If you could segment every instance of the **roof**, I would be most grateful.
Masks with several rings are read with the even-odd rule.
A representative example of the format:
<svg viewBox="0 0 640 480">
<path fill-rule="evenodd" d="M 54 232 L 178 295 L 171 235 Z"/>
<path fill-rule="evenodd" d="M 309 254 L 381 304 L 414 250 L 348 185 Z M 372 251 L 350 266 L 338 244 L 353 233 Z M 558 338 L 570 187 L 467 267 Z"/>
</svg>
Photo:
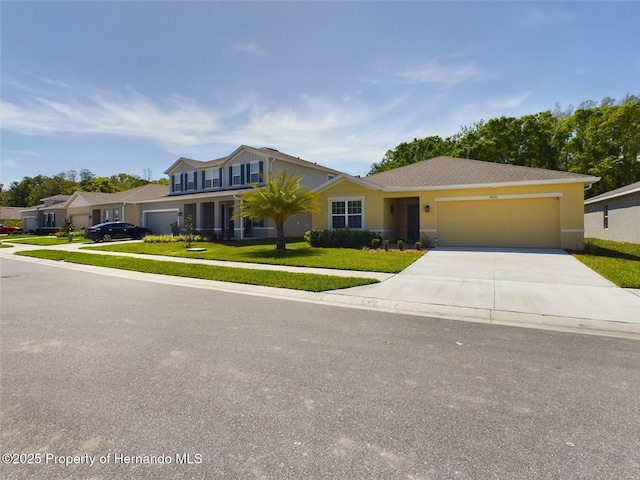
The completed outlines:
<svg viewBox="0 0 640 480">
<path fill-rule="evenodd" d="M 0 219 L 5 220 L 20 220 L 21 217 L 20 212 L 27 207 L 14 207 L 0 206 Z"/>
<path fill-rule="evenodd" d="M 563 181 L 573 182 L 595 183 L 600 178 L 587 175 L 544 169 L 443 156 L 440 156 L 391 170 L 374 174 L 363 178 L 368 182 L 386 187 L 421 188 L 430 187 L 463 186 L 491 184 L 532 183 L 559 183 Z"/>
<path fill-rule="evenodd" d="M 119 203 L 135 203 L 140 201 L 158 199 L 168 195 L 169 189 L 168 185 L 152 184 L 142 186 L 120 192 L 111 193 L 97 192 L 90 192 L 78 191 L 74 193 L 74 197 L 81 197 L 89 203 L 94 205 L 98 204 Z"/>
<path fill-rule="evenodd" d="M 585 200 L 585 204 L 589 204 L 604 200 L 631 194 L 633 193 L 640 192 L 640 182 L 636 182 L 629 185 L 607 192 L 606 192 Z"/>
<path fill-rule="evenodd" d="M 209 168 L 213 167 L 220 166 L 243 150 L 248 150 L 260 155 L 269 157 L 304 166 L 320 169 L 337 175 L 341 173 L 339 171 L 290 155 L 284 153 L 269 147 L 256 148 L 244 145 L 243 144 L 228 156 L 206 161 L 196 160 L 184 157 L 181 157 L 163 172 L 167 174 L 173 170 L 179 163 L 186 163 L 197 169 Z"/>
</svg>

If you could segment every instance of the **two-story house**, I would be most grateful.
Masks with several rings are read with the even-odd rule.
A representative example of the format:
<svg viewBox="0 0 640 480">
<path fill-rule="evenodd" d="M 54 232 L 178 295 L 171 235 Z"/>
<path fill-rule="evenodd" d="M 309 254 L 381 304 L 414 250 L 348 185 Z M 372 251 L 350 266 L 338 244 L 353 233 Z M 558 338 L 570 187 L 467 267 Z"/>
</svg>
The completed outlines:
<svg viewBox="0 0 640 480">
<path fill-rule="evenodd" d="M 228 156 L 208 161 L 201 161 L 181 157 L 164 172 L 170 179 L 169 194 L 163 198 L 140 202 L 140 224 L 148 228 L 155 234 L 170 233 L 174 223 L 181 231 L 190 215 L 194 229 L 203 232 L 209 232 L 239 239 L 250 237 L 261 238 L 276 237 L 275 227 L 270 219 L 254 222 L 247 218 L 237 221 L 232 218 L 239 194 L 251 188 L 249 184 L 260 185 L 262 177 L 268 171 L 285 170 L 287 174 L 294 173 L 303 176 L 301 183 L 312 189 L 326 183 L 341 172 L 268 148 L 255 148 L 247 146 L 241 146 Z M 301 236 L 311 228 L 311 214 L 299 214 L 289 219 L 285 225 L 287 236 Z"/>
</svg>

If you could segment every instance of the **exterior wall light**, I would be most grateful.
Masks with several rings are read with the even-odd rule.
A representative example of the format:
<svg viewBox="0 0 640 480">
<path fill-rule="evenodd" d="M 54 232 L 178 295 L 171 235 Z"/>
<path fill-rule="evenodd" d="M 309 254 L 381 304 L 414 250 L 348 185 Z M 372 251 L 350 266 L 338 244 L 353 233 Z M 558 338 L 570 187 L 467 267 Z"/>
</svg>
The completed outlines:
<svg viewBox="0 0 640 480">
<path fill-rule="evenodd" d="M 430 211 L 430 207 L 429 205 L 425 205 L 424 210 L 427 213 L 431 212 Z"/>
</svg>

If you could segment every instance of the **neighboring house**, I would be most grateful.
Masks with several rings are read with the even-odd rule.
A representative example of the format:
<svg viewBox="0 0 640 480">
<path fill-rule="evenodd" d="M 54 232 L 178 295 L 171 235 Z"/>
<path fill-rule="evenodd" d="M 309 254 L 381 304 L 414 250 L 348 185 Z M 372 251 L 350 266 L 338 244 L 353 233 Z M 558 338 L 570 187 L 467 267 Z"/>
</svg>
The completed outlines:
<svg viewBox="0 0 640 480">
<path fill-rule="evenodd" d="M 313 229 L 364 229 L 374 231 L 391 240 L 415 241 L 430 236 L 444 246 L 557 248 L 574 249 L 581 247 L 584 237 L 584 217 L 583 212 L 584 190 L 600 179 L 596 177 L 557 171 L 442 156 L 361 178 L 357 178 L 343 174 L 316 189 L 320 196 L 322 211 L 313 215 Z"/>
<path fill-rule="evenodd" d="M 5 222 L 8 220 L 21 220 L 21 211 L 25 209 L 25 207 L 14 207 L 0 206 L 0 222 Z"/>
<path fill-rule="evenodd" d="M 116 193 L 89 192 L 77 191 L 65 202 L 66 215 L 70 217 L 76 230 L 88 227 L 100 223 L 112 221 L 120 221 L 132 223 L 138 225 L 140 221 L 140 202 L 166 197 L 169 188 L 165 185 L 148 184 L 143 186 Z"/>
<path fill-rule="evenodd" d="M 238 195 L 250 188 L 249 184 L 261 185 L 261 175 L 282 170 L 303 176 L 301 183 L 313 189 L 342 173 L 269 148 L 257 148 L 241 146 L 228 156 L 210 161 L 200 161 L 181 157 L 164 172 L 170 179 L 169 195 L 160 199 L 139 202 L 141 211 L 141 225 L 156 233 L 170 233 L 172 224 L 183 230 L 187 218 L 191 216 L 194 229 L 204 232 L 209 232 L 241 239 L 249 237 L 275 237 L 276 233 L 273 223 L 269 218 L 256 223 L 245 217 L 241 222 L 232 218 Z M 299 214 L 287 220 L 285 227 L 287 236 L 301 236 L 311 228 L 311 214 Z"/>
<path fill-rule="evenodd" d="M 585 236 L 595 238 L 640 244 L 640 181 L 599 195 L 588 199 L 584 202 Z"/>
<path fill-rule="evenodd" d="M 44 203 L 25 209 L 21 210 L 22 229 L 26 232 L 31 231 L 49 231 L 54 232 L 60 229 L 63 224 L 66 217 L 66 210 L 64 207 L 65 202 L 70 198 L 70 195 L 54 195 L 40 200 Z"/>
</svg>

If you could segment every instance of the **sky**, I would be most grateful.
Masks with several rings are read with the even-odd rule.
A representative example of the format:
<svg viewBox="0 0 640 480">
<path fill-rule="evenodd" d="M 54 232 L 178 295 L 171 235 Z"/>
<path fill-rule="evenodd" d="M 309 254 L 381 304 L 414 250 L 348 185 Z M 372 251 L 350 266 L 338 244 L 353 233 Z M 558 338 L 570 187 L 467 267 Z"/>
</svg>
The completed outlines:
<svg viewBox="0 0 640 480">
<path fill-rule="evenodd" d="M 578 105 L 584 101 L 640 95 L 640 1 L 567 2 L 487 1 L 249 2 L 183 1 L 0 1 L 0 181 L 7 186 L 26 177 L 87 169 L 99 177 L 125 173 L 158 180 L 179 157 L 208 160 L 227 156 L 240 146 L 268 147 L 354 175 L 366 175 L 372 165 L 400 143 L 435 135 L 445 138 L 479 121 L 504 116 L 514 117 Z"/>
</svg>

